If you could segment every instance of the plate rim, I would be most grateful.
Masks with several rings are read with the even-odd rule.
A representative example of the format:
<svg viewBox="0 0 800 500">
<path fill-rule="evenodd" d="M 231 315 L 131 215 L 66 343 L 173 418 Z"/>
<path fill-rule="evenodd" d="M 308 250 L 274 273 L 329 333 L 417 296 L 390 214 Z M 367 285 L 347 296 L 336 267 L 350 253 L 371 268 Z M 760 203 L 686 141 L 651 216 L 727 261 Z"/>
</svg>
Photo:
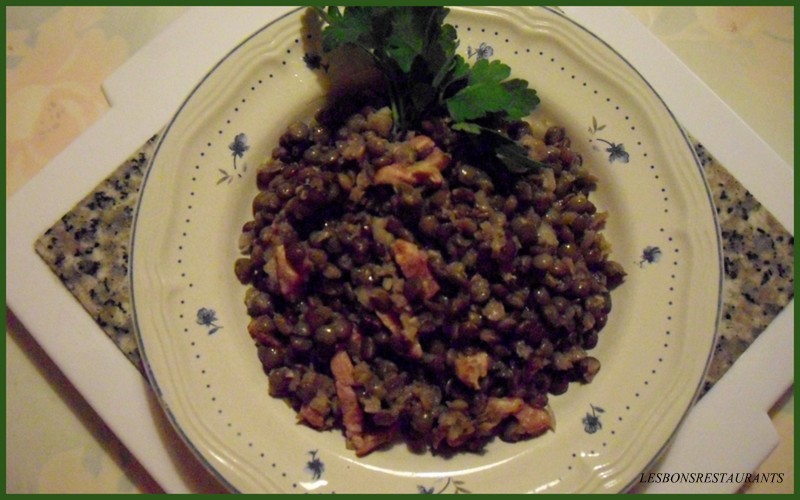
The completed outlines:
<svg viewBox="0 0 800 500">
<path fill-rule="evenodd" d="M 695 148 L 686 131 L 661 95 L 636 67 L 623 55 L 598 35 L 580 23 L 572 19 L 561 9 L 550 7 L 544 7 L 565 19 L 586 33 L 609 50 L 625 63 L 628 68 L 635 73 L 640 81 L 644 83 L 652 94 L 656 97 L 679 131 L 687 147 L 691 151 L 695 165 L 699 172 L 708 203 L 712 211 L 712 216 L 715 238 L 717 272 L 718 278 L 716 308 L 714 324 L 714 332 L 702 375 L 695 388 L 693 396 L 684 410 L 681 417 L 669 437 L 660 449 L 647 464 L 643 470 L 647 470 L 653 467 L 664 455 L 674 440 L 675 436 L 688 416 L 691 408 L 695 405 L 701 396 L 705 375 L 708 371 L 714 354 L 714 347 L 717 343 L 720 335 L 719 328 L 723 305 L 724 263 L 723 245 L 719 220 L 714 209 L 715 205 L 710 187 L 701 162 Z M 635 476 L 621 491 L 627 491 L 637 484 L 637 480 Z"/>
<path fill-rule="evenodd" d="M 703 374 L 707 371 L 719 333 L 719 325 L 722 303 L 722 285 L 723 279 L 722 248 L 718 219 L 713 210 L 714 205 L 709 186 L 694 148 L 687 134 L 661 96 L 635 67 L 628 60 L 596 34 L 568 16 L 560 9 L 542 6 L 528 9 L 543 9 L 555 14 L 585 32 L 611 52 L 636 74 L 637 80 L 645 84 L 652 95 L 656 97 L 661 106 L 669 115 L 672 123 L 678 129 L 685 144 L 691 153 L 702 180 L 715 231 L 715 240 L 717 271 L 718 277 L 714 333 L 710 348 L 706 358 Z M 164 397 L 152 367 L 145 353 L 145 347 L 140 335 L 133 288 L 133 279 L 131 279 L 131 296 L 134 310 L 133 319 L 137 342 L 141 352 L 143 364 L 148 379 L 156 392 L 159 402 L 176 430 L 195 455 L 211 473 L 227 487 L 233 491 L 239 491 L 224 475 L 208 462 L 202 453 L 187 435 Z M 184 99 L 164 130 L 150 160 L 142 182 L 142 190 L 146 186 L 152 166 L 158 158 L 160 149 L 167 140 L 169 133 L 179 116 L 190 103 L 197 92 L 219 67 L 244 45 L 264 31 L 280 21 L 301 11 L 304 7 L 298 7 L 272 20 L 251 34 L 233 48 L 211 68 Z M 669 438 L 648 464 L 647 469 L 661 457 L 699 396 L 702 388 L 703 377 L 700 377 L 691 400 L 681 413 L 681 418 L 672 431 Z M 131 238 L 131 263 L 135 253 L 135 238 L 138 225 L 135 215 Z M 635 482 L 635 478 L 632 483 L 628 484 L 619 491 L 627 491 Z M 137 201 L 136 212 L 138 214 L 143 197 Z"/>
</svg>

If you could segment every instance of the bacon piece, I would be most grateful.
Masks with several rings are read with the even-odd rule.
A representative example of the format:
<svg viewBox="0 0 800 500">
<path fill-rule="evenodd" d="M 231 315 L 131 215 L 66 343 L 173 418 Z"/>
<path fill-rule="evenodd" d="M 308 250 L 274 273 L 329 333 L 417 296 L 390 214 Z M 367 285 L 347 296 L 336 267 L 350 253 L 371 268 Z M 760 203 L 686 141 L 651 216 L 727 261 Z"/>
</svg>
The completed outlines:
<svg viewBox="0 0 800 500">
<path fill-rule="evenodd" d="M 387 313 L 381 312 L 376 312 L 376 314 L 384 326 L 391 332 L 395 334 L 402 334 L 402 327 L 398 319 L 395 315 Z"/>
<path fill-rule="evenodd" d="M 328 419 L 331 409 L 329 396 L 323 388 L 319 388 L 315 396 L 309 401 L 302 405 L 298 413 L 299 420 L 316 429 L 321 430 L 330 428 L 331 423 Z"/>
<path fill-rule="evenodd" d="M 419 319 L 408 313 L 402 313 L 398 316 L 392 313 L 376 312 L 376 314 L 381 321 L 392 334 L 401 336 L 407 340 L 411 344 L 411 348 L 408 354 L 414 359 L 421 359 L 423 354 L 422 347 L 417 338 L 419 327 Z"/>
<path fill-rule="evenodd" d="M 346 351 L 339 351 L 332 357 L 330 366 L 334 377 L 336 393 L 339 400 L 346 437 L 359 457 L 363 456 L 373 451 L 380 446 L 389 442 L 394 439 L 394 430 L 390 429 L 376 432 L 364 432 L 364 413 L 359 403 L 357 395 L 353 387 L 355 383 L 354 367 L 350 358 Z"/>
<path fill-rule="evenodd" d="M 490 397 L 487 401 L 486 406 L 480 415 L 478 427 L 480 432 L 485 435 L 489 435 L 491 431 L 509 417 L 513 417 L 511 434 L 516 440 L 525 437 L 537 436 L 556 427 L 551 411 L 547 409 L 537 408 L 527 404 L 520 398 L 502 397 L 504 398 Z"/>
<path fill-rule="evenodd" d="M 450 163 L 450 157 L 437 147 L 433 152 L 424 159 L 417 162 L 411 165 L 406 165 L 395 163 L 382 167 L 375 173 L 374 184 L 387 184 L 395 186 L 402 184 L 413 185 L 429 184 L 435 186 L 440 186 L 443 182 L 442 170 Z"/>
<path fill-rule="evenodd" d="M 437 186 L 441 185 L 443 181 L 441 173 L 450 163 L 451 157 L 438 148 L 432 138 L 422 135 L 418 135 L 408 140 L 407 144 L 416 150 L 421 159 L 410 165 L 398 162 L 382 167 L 375 173 L 374 180 L 375 184 L 388 184 L 396 186 L 400 184 L 418 185 L 427 183 Z"/>
<path fill-rule="evenodd" d="M 338 381 L 336 384 L 336 391 L 339 398 L 346 437 L 350 440 L 354 440 L 362 436 L 363 432 L 363 412 L 359 405 L 357 396 L 352 386 L 346 386 Z"/>
<path fill-rule="evenodd" d="M 286 255 L 285 248 L 283 244 L 275 246 L 276 274 L 281 293 L 290 301 L 294 301 L 299 297 L 304 281 L 303 275 L 296 269 L 292 265 L 289 261 Z"/>
<path fill-rule="evenodd" d="M 435 141 L 428 136 L 424 135 L 415 135 L 414 137 L 410 138 L 407 142 L 420 156 L 425 157 L 429 155 L 436 147 Z"/>
<path fill-rule="evenodd" d="M 437 448 L 443 439 L 450 447 L 457 448 L 466 442 L 475 434 L 476 430 L 474 423 L 471 418 L 462 411 L 450 409 L 442 413 L 438 420 L 438 427 L 435 432 L 436 434 L 434 438 Z"/>
<path fill-rule="evenodd" d="M 330 365 L 334 379 L 337 384 L 342 384 L 345 386 L 352 386 L 355 384 L 354 371 L 354 366 L 349 356 L 346 351 L 339 351 L 332 357 Z"/>
<path fill-rule="evenodd" d="M 308 405 L 303 405 L 298 413 L 300 418 L 311 426 L 317 429 L 323 429 L 325 426 L 325 416 L 310 406 Z"/>
<path fill-rule="evenodd" d="M 392 245 L 392 251 L 394 259 L 400 268 L 403 275 L 408 279 L 419 279 L 421 283 L 424 297 L 429 300 L 432 297 L 439 291 L 440 287 L 432 274 L 428 265 L 428 255 L 413 243 L 402 239 L 396 239 Z"/>
<path fill-rule="evenodd" d="M 358 399 L 353 386 L 355 382 L 354 375 L 354 367 L 346 351 L 340 351 L 335 354 L 331 360 L 331 370 L 334 376 L 336 393 L 339 399 L 345 432 L 346 437 L 350 440 L 361 436 L 363 432 L 363 412 L 359 405 Z"/>
<path fill-rule="evenodd" d="M 489 355 L 485 352 L 480 352 L 470 355 L 460 354 L 455 358 L 455 371 L 458 378 L 466 385 L 476 390 L 480 390 L 480 379 L 488 374 L 489 363 L 490 361 Z"/>
<path fill-rule="evenodd" d="M 381 446 L 394 440 L 396 429 L 390 428 L 385 430 L 367 433 L 354 437 L 351 441 L 357 456 L 362 457 L 370 453 Z"/>
<path fill-rule="evenodd" d="M 536 408 L 526 404 L 514 415 L 525 433 L 534 436 L 540 435 L 548 430 L 555 428 L 555 423 L 551 412 L 547 409 Z"/>
<path fill-rule="evenodd" d="M 498 397 L 489 397 L 486 406 L 479 418 L 479 430 L 483 433 L 488 434 L 499 424 L 508 417 L 517 413 L 523 408 L 524 404 L 522 398 Z"/>
</svg>

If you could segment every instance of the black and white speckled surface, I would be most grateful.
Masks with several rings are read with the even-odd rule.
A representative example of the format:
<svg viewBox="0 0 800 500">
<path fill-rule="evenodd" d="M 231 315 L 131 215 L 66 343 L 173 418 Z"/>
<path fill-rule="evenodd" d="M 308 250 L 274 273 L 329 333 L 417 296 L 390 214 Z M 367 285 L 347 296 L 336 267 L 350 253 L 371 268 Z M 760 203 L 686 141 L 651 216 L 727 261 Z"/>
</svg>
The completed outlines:
<svg viewBox="0 0 800 500">
<path fill-rule="evenodd" d="M 704 389 L 708 390 L 728 369 L 791 300 L 794 292 L 794 238 L 757 199 L 739 183 L 726 169 L 709 154 L 701 144 L 697 144 L 696 150 L 704 168 L 718 214 L 724 257 L 723 305 L 716 349 L 707 375 Z"/>
<path fill-rule="evenodd" d="M 35 249 L 114 342 L 141 372 L 142 368 L 132 326 L 130 298 L 127 275 L 130 237 L 134 210 L 143 174 L 158 139 L 157 134 L 41 236 L 35 243 Z M 794 238 L 732 175 L 698 143 L 697 152 L 704 166 L 717 210 L 723 243 L 725 275 L 723 287 L 723 306 L 718 342 L 704 386 L 704 393 L 723 375 L 793 297 Z"/>
<path fill-rule="evenodd" d="M 131 314 L 132 310 L 128 278 L 129 243 L 134 213 L 144 172 L 158 140 L 157 134 L 120 166 L 72 209 L 47 230 L 35 243 L 35 249 L 88 312 L 130 360 L 142 371 L 142 366 L 134 334 Z"/>
</svg>

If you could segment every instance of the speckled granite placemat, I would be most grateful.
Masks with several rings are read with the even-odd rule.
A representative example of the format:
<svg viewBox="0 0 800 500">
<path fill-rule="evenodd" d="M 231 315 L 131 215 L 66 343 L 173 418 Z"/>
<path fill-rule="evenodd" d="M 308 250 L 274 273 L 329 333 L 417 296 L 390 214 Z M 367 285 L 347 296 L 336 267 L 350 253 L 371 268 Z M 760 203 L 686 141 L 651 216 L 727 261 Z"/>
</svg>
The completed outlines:
<svg viewBox="0 0 800 500">
<path fill-rule="evenodd" d="M 102 328 L 135 366 L 143 371 L 133 331 L 128 280 L 128 248 L 137 196 L 145 169 L 158 140 L 158 133 L 41 236 L 35 243 L 35 249 Z M 793 236 L 721 165 L 699 144 L 695 142 L 698 155 L 702 161 L 717 209 L 723 242 L 724 263 L 723 304 L 718 343 L 703 388 L 703 394 L 712 387 L 793 297 Z"/>
</svg>

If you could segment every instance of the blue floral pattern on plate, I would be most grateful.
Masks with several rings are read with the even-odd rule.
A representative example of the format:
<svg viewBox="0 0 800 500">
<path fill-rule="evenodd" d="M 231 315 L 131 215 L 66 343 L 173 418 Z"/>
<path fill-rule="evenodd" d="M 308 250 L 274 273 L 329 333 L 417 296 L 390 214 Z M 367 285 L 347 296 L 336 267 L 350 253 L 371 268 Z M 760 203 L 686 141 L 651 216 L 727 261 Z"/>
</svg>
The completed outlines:
<svg viewBox="0 0 800 500">
<path fill-rule="evenodd" d="M 207 81 L 214 83 L 219 71 L 233 67 L 221 79 L 241 71 L 236 54 L 256 54 L 257 67 L 248 64 L 249 84 L 225 89 L 208 100 L 190 101 L 190 106 L 207 106 L 206 102 L 231 104 L 228 108 L 204 112 L 200 116 L 208 122 L 190 147 L 166 134 L 162 154 L 175 153 L 179 162 L 190 166 L 173 186 L 147 185 L 161 203 L 141 203 L 142 213 L 154 214 L 156 221 L 163 204 L 174 194 L 181 227 L 162 242 L 166 251 L 151 251 L 146 241 L 137 255 L 139 274 L 166 266 L 184 295 L 171 295 L 168 302 L 150 306 L 166 307 L 166 329 L 142 329 L 142 342 L 161 341 L 159 331 L 195 332 L 191 339 L 180 338 L 173 346 L 192 360 L 152 372 L 170 389 L 163 394 L 174 394 L 175 373 L 198 387 L 198 397 L 204 397 L 202 414 L 195 413 L 195 404 L 182 406 L 182 400 L 165 398 L 180 425 L 193 432 L 199 419 L 207 419 L 213 429 L 236 437 L 221 444 L 194 443 L 206 459 L 218 451 L 236 453 L 263 474 L 258 485 L 261 491 L 339 493 L 373 487 L 410 493 L 465 493 L 497 489 L 508 491 L 565 491 L 586 477 L 584 473 L 626 447 L 631 425 L 649 416 L 647 405 L 631 403 L 646 391 L 658 391 L 669 385 L 680 355 L 668 333 L 648 336 L 648 347 L 657 352 L 648 363 L 638 363 L 622 382 L 626 384 L 601 398 L 585 400 L 567 425 L 579 432 L 561 433 L 535 443 L 547 449 L 551 442 L 558 444 L 543 462 L 534 467 L 522 460 L 508 460 L 499 478 L 495 471 L 437 474 L 436 456 L 409 456 L 415 475 L 400 477 L 370 469 L 351 467 L 351 458 L 296 444 L 293 427 L 285 429 L 287 435 L 265 432 L 264 421 L 223 396 L 230 373 L 238 374 L 242 363 L 217 363 L 218 333 L 223 324 L 229 330 L 241 315 L 241 301 L 219 300 L 221 283 L 206 271 L 208 242 L 207 219 L 228 202 L 237 203 L 255 168 L 274 141 L 264 139 L 263 115 L 288 116 L 297 110 L 277 97 L 287 94 L 307 96 L 312 94 L 292 85 L 308 66 L 323 68 L 325 63 L 310 52 L 320 40 L 301 37 L 288 16 L 258 35 L 230 57 Z M 597 51 L 565 52 L 558 38 L 554 46 L 525 43 L 521 33 L 505 31 L 502 18 L 495 23 L 492 17 L 463 14 L 459 33 L 466 33 L 460 53 L 471 61 L 501 55 L 521 77 L 529 77 L 543 96 L 564 94 L 590 104 L 574 110 L 591 129 L 580 134 L 583 143 L 575 149 L 590 155 L 604 175 L 620 180 L 620 188 L 635 194 L 635 208 L 647 219 L 643 234 L 633 231 L 628 241 L 642 241 L 625 250 L 624 259 L 635 269 L 641 264 L 640 277 L 660 292 L 658 305 L 648 311 L 660 315 L 660 326 L 694 294 L 680 286 L 687 268 L 674 252 L 682 251 L 680 257 L 694 257 L 691 238 L 685 245 L 671 239 L 684 220 L 673 221 L 684 207 L 666 194 L 690 184 L 689 173 L 681 173 L 653 143 L 649 117 L 641 114 L 640 105 L 628 98 L 629 91 L 607 83 L 593 63 Z M 661 445 L 649 435 L 632 455 L 635 463 Z M 235 490 L 248 483 L 237 470 L 223 473 Z M 641 251 L 648 245 L 657 245 L 663 253 L 658 269 L 647 269 L 660 254 Z M 137 220 L 141 235 L 154 227 L 146 216 Z M 564 35 L 574 35 L 583 41 L 583 31 L 565 26 Z M 562 18 L 545 10 L 545 19 L 563 25 Z M 669 124 L 656 121 L 653 126 L 664 134 Z M 136 293 L 143 299 L 147 291 L 142 280 Z M 152 168 L 171 168 L 156 157 Z M 702 339 L 687 338 L 689 345 L 702 347 Z M 662 168 L 670 168 L 678 177 L 660 175 Z M 670 274 L 656 272 L 666 264 L 668 259 Z M 406 454 L 400 446 L 385 453 Z M 628 410 L 623 419 L 615 411 L 620 408 Z M 706 208 L 699 202 L 685 209 Z M 679 412 L 671 409 L 664 423 Z M 160 368 L 158 357 L 147 361 Z M 631 188 L 626 184 L 635 176 L 637 183 Z M 265 51 L 277 43 L 277 51 Z"/>
<path fill-rule="evenodd" d="M 582 420 L 584 427 L 585 432 L 589 434 L 593 434 L 602 429 L 602 424 L 600 420 L 599 414 L 604 413 L 605 410 L 603 408 L 590 404 L 591 409 L 591 413 L 587 412 Z"/>
<path fill-rule="evenodd" d="M 325 466 L 321 459 L 317 456 L 318 450 L 312 450 L 307 453 L 312 457 L 306 464 L 305 470 L 309 472 L 312 476 L 312 480 L 320 480 L 325 470 Z"/>
<path fill-rule="evenodd" d="M 197 319 L 196 317 L 197 324 L 201 325 L 209 329 L 208 334 L 211 335 L 217 332 L 217 331 L 223 327 L 216 324 L 218 320 L 216 317 L 216 313 L 213 309 L 205 308 L 200 308 L 197 313 Z"/>
<path fill-rule="evenodd" d="M 622 163 L 629 163 L 629 154 L 625 150 L 623 143 L 618 144 L 605 140 L 606 139 L 597 138 L 597 140 L 602 142 L 610 146 L 604 150 L 609 153 L 609 163 L 614 163 L 612 162 L 618 161 Z"/>
<path fill-rule="evenodd" d="M 658 262 L 661 258 L 662 252 L 660 248 L 656 246 L 646 246 L 643 251 L 639 263 L 638 263 L 640 267 L 644 267 L 645 262 L 646 263 L 650 264 Z"/>
<path fill-rule="evenodd" d="M 241 178 L 243 173 L 247 171 L 247 163 L 243 164 L 240 170 L 237 164 L 237 158 L 243 158 L 245 153 L 250 149 L 248 142 L 247 135 L 243 133 L 240 133 L 235 136 L 233 141 L 228 147 L 232 153 L 233 161 L 233 171 L 229 173 L 227 170 L 221 168 L 219 169 L 223 176 L 217 181 L 218 185 L 226 181 L 229 185 L 235 178 Z"/>
<path fill-rule="evenodd" d="M 448 477 L 445 484 L 437 489 L 436 485 L 429 486 L 417 485 L 418 493 L 423 494 L 440 494 L 444 493 L 465 494 L 473 493 L 465 487 L 463 480 L 456 480 Z"/>
<path fill-rule="evenodd" d="M 479 46 L 475 50 L 469 45 L 467 49 L 467 54 L 468 58 L 472 58 L 474 56 L 476 60 L 487 59 L 491 57 L 494 53 L 493 47 L 489 45 L 485 42 L 481 42 Z"/>
<path fill-rule="evenodd" d="M 605 143 L 608 147 L 604 149 L 609 155 L 608 161 L 611 163 L 618 161 L 621 163 L 628 163 L 630 158 L 628 153 L 625 149 L 624 144 L 620 143 L 618 144 L 596 136 L 596 140 Z M 597 119 L 593 115 L 592 119 L 592 123 L 588 130 L 591 135 L 596 135 L 596 133 L 605 129 L 607 125 L 598 123 Z M 595 144 L 594 149 L 597 150 L 601 150 Z"/>
</svg>

